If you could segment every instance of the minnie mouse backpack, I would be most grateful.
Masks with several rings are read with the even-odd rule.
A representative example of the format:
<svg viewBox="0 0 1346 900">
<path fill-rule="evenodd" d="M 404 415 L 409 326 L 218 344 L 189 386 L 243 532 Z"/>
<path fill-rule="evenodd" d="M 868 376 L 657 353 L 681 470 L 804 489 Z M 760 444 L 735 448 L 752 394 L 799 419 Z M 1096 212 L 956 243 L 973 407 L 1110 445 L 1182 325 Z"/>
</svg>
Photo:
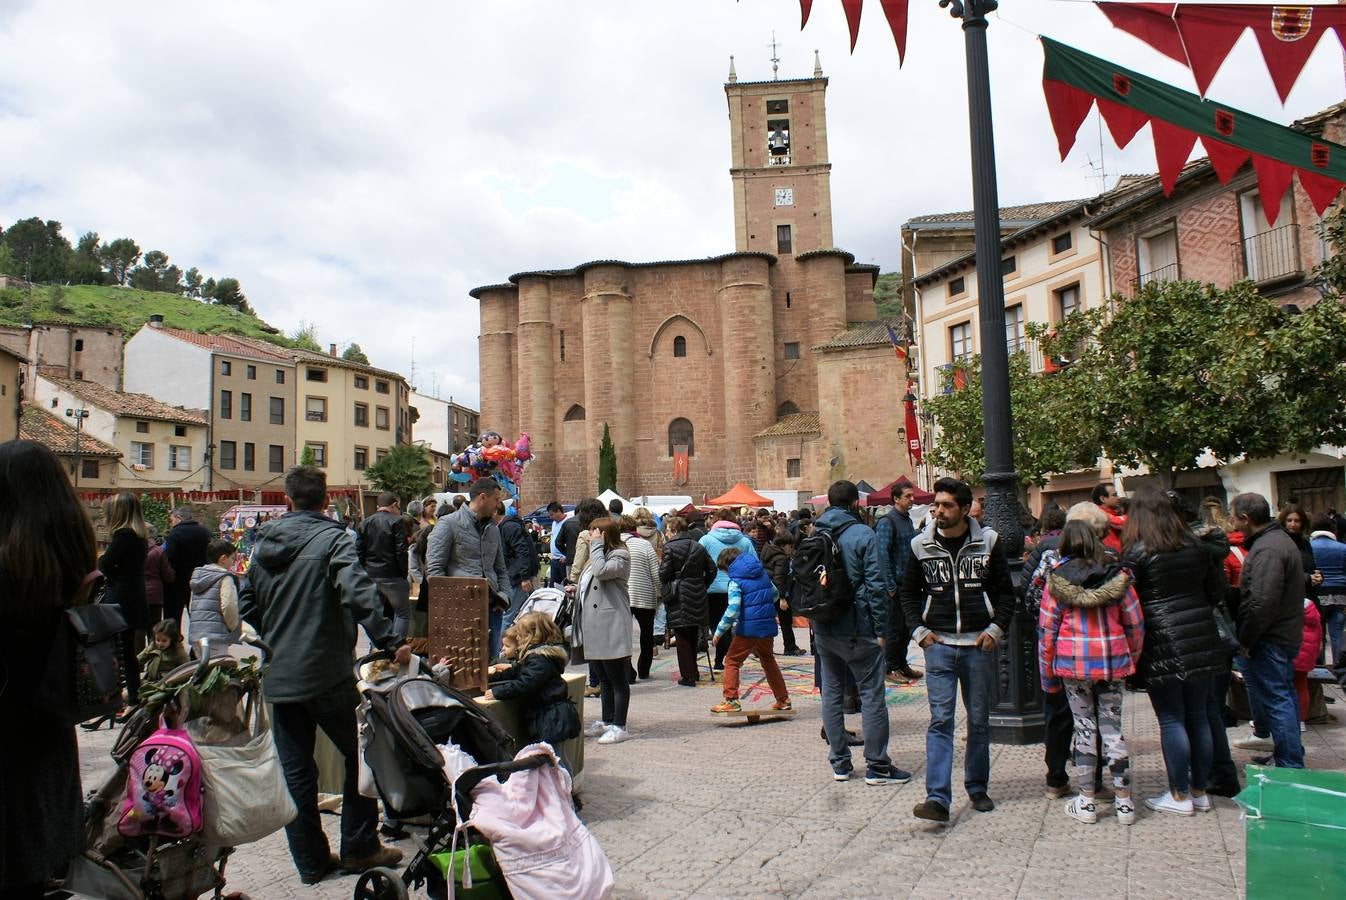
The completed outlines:
<svg viewBox="0 0 1346 900">
<path fill-rule="evenodd" d="M 118 831 L 126 837 L 157 836 L 176 839 L 187 837 L 201 830 L 203 823 L 203 787 L 200 757 L 185 730 L 169 727 L 165 724 L 144 740 L 130 755 L 126 795 L 118 822 Z"/>
</svg>

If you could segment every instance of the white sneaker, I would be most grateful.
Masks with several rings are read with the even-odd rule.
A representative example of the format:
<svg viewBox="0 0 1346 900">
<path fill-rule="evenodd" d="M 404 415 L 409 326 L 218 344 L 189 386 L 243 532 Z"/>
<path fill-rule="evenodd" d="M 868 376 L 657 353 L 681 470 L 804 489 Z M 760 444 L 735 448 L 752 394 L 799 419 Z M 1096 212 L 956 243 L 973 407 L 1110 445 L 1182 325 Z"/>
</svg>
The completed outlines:
<svg viewBox="0 0 1346 900">
<path fill-rule="evenodd" d="M 606 731 L 598 740 L 598 744 L 613 744 L 627 741 L 633 737 L 627 730 L 615 725 L 610 725 Z"/>
<path fill-rule="evenodd" d="M 1251 750 L 1274 751 L 1274 740 L 1270 737 L 1261 737 L 1252 732 L 1246 737 L 1235 741 L 1231 744 L 1235 748 L 1245 750 Z"/>
<path fill-rule="evenodd" d="M 1194 805 L 1191 798 L 1180 801 L 1174 798 L 1171 792 L 1167 792 L 1157 797 L 1144 800 L 1146 807 L 1152 810 L 1186 816 L 1192 816 L 1194 812 Z"/>
<path fill-rule="evenodd" d="M 1209 812 L 1213 809 L 1209 793 L 1199 796 L 1193 794 L 1190 798 L 1195 811 L 1204 812 Z"/>
<path fill-rule="evenodd" d="M 1065 803 L 1064 810 L 1069 817 L 1086 824 L 1094 824 L 1097 820 L 1097 810 L 1093 801 L 1078 794 Z"/>
<path fill-rule="evenodd" d="M 1129 826 L 1134 823 L 1136 817 L 1133 802 L 1130 798 L 1116 799 L 1114 807 L 1119 825 Z"/>
<path fill-rule="evenodd" d="M 1299 724 L 1299 730 L 1301 734 L 1306 733 L 1307 729 L 1306 728 L 1306 724 L 1303 720 Z"/>
<path fill-rule="evenodd" d="M 610 726 L 609 723 L 599 720 L 594 720 L 585 730 L 584 734 L 588 737 L 603 736 Z"/>
</svg>

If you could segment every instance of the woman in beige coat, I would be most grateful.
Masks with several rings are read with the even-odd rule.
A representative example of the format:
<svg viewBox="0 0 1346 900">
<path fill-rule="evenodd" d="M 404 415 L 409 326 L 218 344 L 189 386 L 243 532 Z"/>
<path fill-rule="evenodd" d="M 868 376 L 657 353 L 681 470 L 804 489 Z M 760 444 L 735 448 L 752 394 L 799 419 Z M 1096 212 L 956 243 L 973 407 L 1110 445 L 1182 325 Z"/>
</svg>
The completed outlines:
<svg viewBox="0 0 1346 900">
<path fill-rule="evenodd" d="M 605 518 L 593 522 L 593 528 L 579 536 L 589 544 L 589 560 L 580 582 L 577 598 L 573 641 L 599 674 L 602 716 L 586 729 L 586 736 L 599 736 L 599 743 L 610 744 L 625 741 L 630 737 L 626 727 L 630 698 L 629 674 L 632 649 L 632 617 L 627 582 L 631 556 L 623 543 L 617 519 Z"/>
</svg>

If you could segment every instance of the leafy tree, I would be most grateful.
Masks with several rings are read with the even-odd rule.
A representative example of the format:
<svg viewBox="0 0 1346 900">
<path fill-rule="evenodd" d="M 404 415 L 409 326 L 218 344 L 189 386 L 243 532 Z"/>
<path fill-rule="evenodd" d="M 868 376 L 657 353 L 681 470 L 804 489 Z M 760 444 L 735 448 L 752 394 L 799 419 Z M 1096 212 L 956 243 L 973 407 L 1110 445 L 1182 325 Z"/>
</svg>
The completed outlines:
<svg viewBox="0 0 1346 900">
<path fill-rule="evenodd" d="M 317 330 L 315 324 L 307 321 L 301 321 L 298 327 L 290 333 L 289 338 L 293 346 L 300 349 L 305 349 L 315 352 L 323 352 L 317 340 Z"/>
<path fill-rule="evenodd" d="M 365 470 L 365 476 L 379 491 L 390 491 L 398 495 L 404 507 L 410 500 L 425 495 L 432 487 L 430 462 L 428 453 L 424 447 L 410 444 L 398 444 L 389 449 L 384 458 Z"/>
<path fill-rule="evenodd" d="M 298 466 L 314 466 L 316 463 L 316 458 L 312 447 L 305 445 L 302 449 L 299 458 Z"/>
<path fill-rule="evenodd" d="M 234 278 L 226 277 L 218 280 L 215 285 L 212 297 L 217 304 L 235 308 L 242 312 L 251 313 L 251 309 L 247 302 L 246 296 L 242 293 L 239 281 Z"/>
<path fill-rule="evenodd" d="M 0 274 L 14 275 L 18 275 L 15 259 L 13 253 L 7 245 L 0 241 Z"/>
<path fill-rule="evenodd" d="M 127 238 L 118 238 L 102 246 L 99 251 L 99 259 L 111 282 L 117 285 L 125 285 L 132 269 L 141 258 L 141 250 L 134 240 Z"/>
<path fill-rule="evenodd" d="M 617 478 L 617 462 L 615 448 L 611 441 L 608 423 L 604 423 L 602 438 L 599 450 L 598 481 L 598 490 L 600 494 L 607 490 L 615 490 Z"/>
<path fill-rule="evenodd" d="M 198 298 L 202 297 L 203 277 L 199 270 L 195 267 L 190 267 L 183 276 L 182 283 L 183 292 L 187 297 Z"/>
<path fill-rule="evenodd" d="M 341 357 L 346 360 L 366 365 L 370 365 L 369 359 L 357 343 L 352 343 L 347 346 Z"/>
<path fill-rule="evenodd" d="M 903 278 L 901 272 L 892 272 L 879 275 L 873 290 L 873 300 L 875 304 L 877 317 L 897 317 L 902 315 L 904 311 L 903 302 Z"/>
<path fill-rule="evenodd" d="M 154 250 L 144 254 L 142 266 L 135 269 L 130 273 L 130 283 L 132 287 L 142 290 L 172 293 L 180 293 L 182 272 L 178 266 L 170 265 L 168 255 L 162 251 Z"/>
<path fill-rule="evenodd" d="M 96 232 L 90 231 L 81 235 L 71 258 L 69 276 L 72 281 L 82 284 L 102 284 L 104 279 L 102 265 L 99 255 L 100 239 Z"/>
<path fill-rule="evenodd" d="M 31 282 L 58 282 L 67 280 L 73 250 L 69 242 L 61 233 L 61 223 L 54 220 L 43 221 L 35 216 L 15 222 L 4 234 L 3 242 L 12 254 L 15 274 Z"/>
</svg>

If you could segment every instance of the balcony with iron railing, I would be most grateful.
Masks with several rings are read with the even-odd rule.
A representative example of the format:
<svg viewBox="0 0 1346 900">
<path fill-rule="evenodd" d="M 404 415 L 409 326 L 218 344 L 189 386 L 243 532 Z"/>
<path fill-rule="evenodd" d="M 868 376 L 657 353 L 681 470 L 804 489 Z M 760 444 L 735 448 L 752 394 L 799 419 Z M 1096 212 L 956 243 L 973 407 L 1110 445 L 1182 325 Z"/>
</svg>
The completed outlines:
<svg viewBox="0 0 1346 900">
<path fill-rule="evenodd" d="M 1174 262 L 1141 274 L 1133 283 L 1134 290 L 1138 291 L 1150 284 L 1162 284 L 1178 280 L 1180 276 L 1178 263 Z"/>
<path fill-rule="evenodd" d="M 1300 260 L 1298 226 L 1292 223 L 1263 232 L 1232 243 L 1231 247 L 1237 262 L 1241 261 L 1244 275 L 1259 285 L 1303 276 L 1303 268 Z"/>
</svg>

